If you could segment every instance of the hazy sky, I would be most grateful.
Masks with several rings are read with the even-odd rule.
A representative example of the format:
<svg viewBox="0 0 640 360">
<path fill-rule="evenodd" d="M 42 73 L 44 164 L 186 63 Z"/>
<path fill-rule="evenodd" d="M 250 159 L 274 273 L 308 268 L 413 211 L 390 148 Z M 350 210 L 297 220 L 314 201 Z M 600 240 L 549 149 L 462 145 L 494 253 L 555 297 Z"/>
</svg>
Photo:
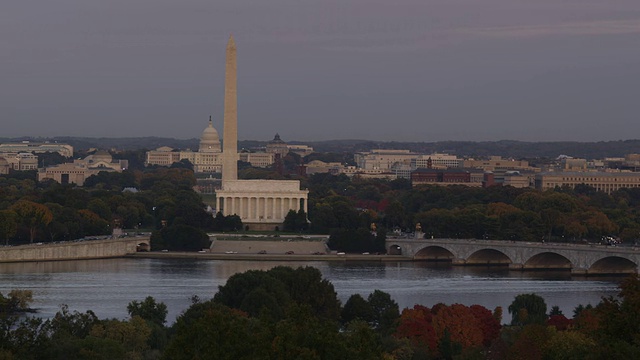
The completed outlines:
<svg viewBox="0 0 640 360">
<path fill-rule="evenodd" d="M 222 134 L 225 43 L 232 32 L 238 48 L 239 140 L 269 140 L 277 131 L 284 140 L 362 139 L 408 141 L 472 140 L 587 141 L 640 138 L 640 1 L 634 0 L 125 0 L 1 0 L 0 9 L 0 136 L 161 136 L 181 138 L 199 137 L 211 114 L 216 128 Z"/>
</svg>

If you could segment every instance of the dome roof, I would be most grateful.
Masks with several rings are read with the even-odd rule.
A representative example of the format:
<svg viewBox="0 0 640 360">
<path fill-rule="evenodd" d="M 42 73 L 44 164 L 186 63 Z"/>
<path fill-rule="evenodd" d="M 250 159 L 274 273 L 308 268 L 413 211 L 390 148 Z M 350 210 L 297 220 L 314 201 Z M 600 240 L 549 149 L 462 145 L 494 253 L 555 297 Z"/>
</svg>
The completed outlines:
<svg viewBox="0 0 640 360">
<path fill-rule="evenodd" d="M 286 143 L 282 140 L 281 139 L 279 134 L 277 133 L 276 133 L 273 140 L 272 140 L 267 143 L 272 144 L 284 144 Z"/>
<path fill-rule="evenodd" d="M 100 150 L 91 155 L 88 157 L 89 162 L 95 163 L 98 162 L 103 161 L 101 162 L 111 163 L 113 159 L 110 153 L 106 151 L 102 150 Z"/>
<path fill-rule="evenodd" d="M 208 127 L 204 129 L 201 138 L 199 148 L 199 152 L 220 152 L 221 150 L 219 135 L 217 131 L 213 126 L 211 116 L 210 118 Z"/>
</svg>

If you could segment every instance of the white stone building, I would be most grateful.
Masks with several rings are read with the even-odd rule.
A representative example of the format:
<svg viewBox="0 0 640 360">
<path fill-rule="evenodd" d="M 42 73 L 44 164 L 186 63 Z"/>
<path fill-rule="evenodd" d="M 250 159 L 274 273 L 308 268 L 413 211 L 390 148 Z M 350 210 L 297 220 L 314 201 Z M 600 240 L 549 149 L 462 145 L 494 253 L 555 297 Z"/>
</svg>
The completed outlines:
<svg viewBox="0 0 640 360">
<path fill-rule="evenodd" d="M 71 145 L 59 143 L 22 141 L 18 143 L 6 143 L 0 144 L 0 153 L 36 153 L 56 152 L 63 156 L 68 158 L 73 156 L 73 148 Z"/>
<path fill-rule="evenodd" d="M 203 131 L 200 142 L 198 152 L 187 150 L 181 151 L 168 147 L 161 147 L 155 150 L 147 152 L 145 164 L 150 165 L 170 166 L 172 164 L 186 159 L 194 165 L 194 172 L 200 173 L 221 172 L 222 166 L 222 161 L 221 144 L 217 130 L 213 126 L 211 117 L 208 125 Z"/>
<path fill-rule="evenodd" d="M 38 181 L 42 181 L 50 179 L 62 184 L 74 184 L 82 186 L 86 179 L 103 171 L 112 172 L 121 172 L 128 167 L 128 160 L 123 160 L 113 161 L 112 157 L 107 151 L 99 151 L 94 154 L 88 156 L 84 159 L 80 160 L 76 160 L 72 163 L 66 163 L 44 168 L 38 169 Z"/>
</svg>

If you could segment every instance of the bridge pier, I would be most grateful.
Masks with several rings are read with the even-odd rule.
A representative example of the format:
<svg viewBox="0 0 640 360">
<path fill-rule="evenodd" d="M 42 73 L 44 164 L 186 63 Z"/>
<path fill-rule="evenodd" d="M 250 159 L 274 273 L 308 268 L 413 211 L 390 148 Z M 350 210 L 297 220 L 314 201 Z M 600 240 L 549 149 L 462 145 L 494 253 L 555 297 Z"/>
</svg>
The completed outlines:
<svg viewBox="0 0 640 360">
<path fill-rule="evenodd" d="M 571 274 L 574 275 L 588 275 L 589 273 L 588 269 L 582 268 L 572 267 L 571 270 Z"/>
<path fill-rule="evenodd" d="M 454 266 L 462 266 L 466 265 L 466 260 L 462 258 L 455 258 L 451 259 L 451 264 Z"/>
<path fill-rule="evenodd" d="M 508 266 L 509 270 L 524 270 L 524 265 L 522 264 L 514 263 L 510 263 Z"/>
</svg>

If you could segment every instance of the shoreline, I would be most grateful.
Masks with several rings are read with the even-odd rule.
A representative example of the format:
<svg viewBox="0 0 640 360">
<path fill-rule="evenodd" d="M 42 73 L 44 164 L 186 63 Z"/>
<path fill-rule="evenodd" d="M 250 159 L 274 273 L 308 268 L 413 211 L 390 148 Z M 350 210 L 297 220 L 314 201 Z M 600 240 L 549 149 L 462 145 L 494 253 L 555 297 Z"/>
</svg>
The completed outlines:
<svg viewBox="0 0 640 360">
<path fill-rule="evenodd" d="M 232 254 L 204 252 L 205 253 L 193 252 L 157 252 L 139 252 L 123 256 L 127 258 L 175 259 L 189 259 L 212 260 L 236 260 L 259 261 L 290 261 L 294 262 L 299 261 L 351 261 L 384 262 L 413 261 L 415 259 L 399 255 L 378 255 L 348 254 L 341 255 L 333 254 L 314 255 L 312 254 L 254 254 L 240 253 Z"/>
</svg>

